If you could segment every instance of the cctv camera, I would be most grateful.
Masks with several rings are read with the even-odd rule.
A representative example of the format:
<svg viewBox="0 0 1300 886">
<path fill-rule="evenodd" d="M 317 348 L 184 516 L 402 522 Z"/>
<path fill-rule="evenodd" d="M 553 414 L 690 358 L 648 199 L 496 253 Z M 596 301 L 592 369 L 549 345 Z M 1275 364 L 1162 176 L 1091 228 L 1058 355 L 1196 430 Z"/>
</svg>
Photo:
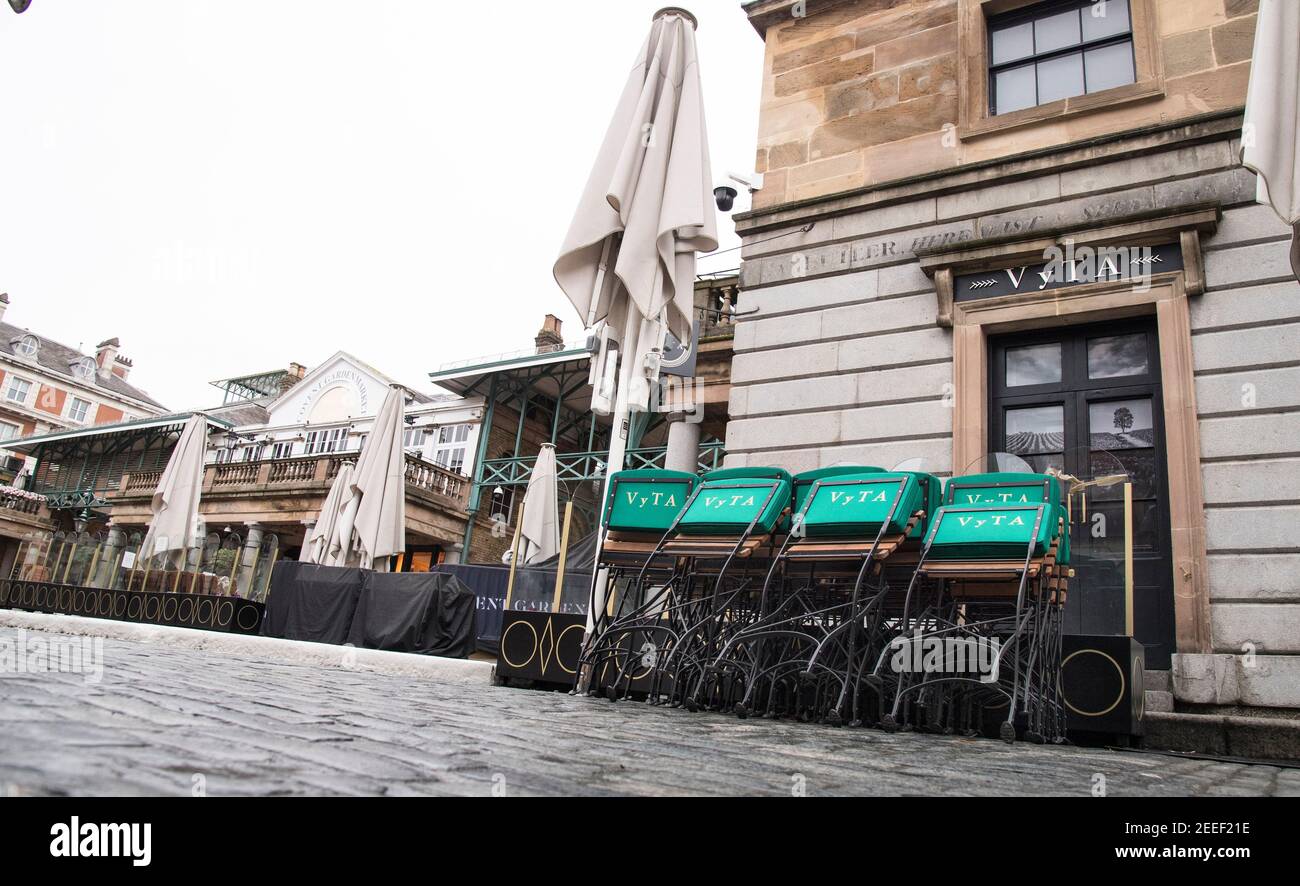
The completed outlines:
<svg viewBox="0 0 1300 886">
<path fill-rule="evenodd" d="M 714 194 L 716 203 L 719 210 L 724 213 L 732 211 L 738 193 L 735 188 L 726 185 L 722 185 L 714 188 Z"/>
<path fill-rule="evenodd" d="M 15 13 L 22 13 L 29 7 L 31 0 L 9 0 L 9 3 Z"/>
</svg>

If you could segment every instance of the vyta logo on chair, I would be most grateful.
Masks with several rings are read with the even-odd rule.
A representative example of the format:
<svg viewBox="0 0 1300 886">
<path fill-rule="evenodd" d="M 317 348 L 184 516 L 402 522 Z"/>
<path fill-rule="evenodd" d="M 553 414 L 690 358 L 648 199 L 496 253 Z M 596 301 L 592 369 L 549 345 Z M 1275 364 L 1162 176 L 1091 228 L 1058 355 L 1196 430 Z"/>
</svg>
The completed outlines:
<svg viewBox="0 0 1300 886">
<path fill-rule="evenodd" d="M 131 858 L 134 866 L 139 867 L 149 866 L 151 862 L 151 823 L 137 824 L 81 823 L 78 817 L 72 816 L 70 823 L 57 823 L 51 827 L 50 833 L 53 838 L 50 845 L 51 856 L 57 858 L 98 857 Z"/>
<path fill-rule="evenodd" d="M 661 492 L 643 493 L 635 491 L 630 491 L 625 494 L 626 505 L 644 510 L 647 506 L 655 508 L 665 507 L 678 508 L 680 504 L 675 493 L 665 493 Z"/>
</svg>

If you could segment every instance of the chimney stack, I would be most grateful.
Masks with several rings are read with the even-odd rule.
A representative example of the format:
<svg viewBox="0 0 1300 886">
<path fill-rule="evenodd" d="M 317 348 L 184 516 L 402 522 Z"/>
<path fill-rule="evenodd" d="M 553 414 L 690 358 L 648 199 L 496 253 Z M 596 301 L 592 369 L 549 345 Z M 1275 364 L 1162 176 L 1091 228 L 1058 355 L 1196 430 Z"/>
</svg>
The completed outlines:
<svg viewBox="0 0 1300 886">
<path fill-rule="evenodd" d="M 281 379 L 279 383 L 279 393 L 282 395 L 300 382 L 306 375 L 306 367 L 295 362 L 290 364 L 288 371 Z"/>
<path fill-rule="evenodd" d="M 545 318 L 542 329 L 538 333 L 535 339 L 536 348 L 538 354 L 549 353 L 561 349 L 563 344 L 563 338 L 561 333 L 562 321 L 549 313 Z"/>
<path fill-rule="evenodd" d="M 9 297 L 7 293 L 0 293 L 0 321 L 2 321 L 5 313 L 10 302 Z"/>
<path fill-rule="evenodd" d="M 112 374 L 117 377 L 123 380 L 127 380 L 133 367 L 133 361 L 119 354 L 116 358 L 112 368 Z"/>
<path fill-rule="evenodd" d="M 121 345 L 119 339 L 112 338 L 100 343 L 97 347 L 96 356 L 99 377 L 104 380 L 114 374 L 114 368 L 117 362 Z"/>
</svg>

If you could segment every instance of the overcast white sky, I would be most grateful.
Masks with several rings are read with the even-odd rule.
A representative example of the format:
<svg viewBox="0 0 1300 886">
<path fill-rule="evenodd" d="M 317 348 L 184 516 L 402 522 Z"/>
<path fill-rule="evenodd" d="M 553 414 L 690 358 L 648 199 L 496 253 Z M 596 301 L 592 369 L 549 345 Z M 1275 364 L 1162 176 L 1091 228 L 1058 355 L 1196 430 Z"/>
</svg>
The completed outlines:
<svg viewBox="0 0 1300 886">
<path fill-rule="evenodd" d="M 213 405 L 211 380 L 283 367 L 294 360 L 312 367 L 339 349 L 348 350 L 408 385 L 428 390 L 427 373 L 444 362 L 529 346 L 545 312 L 557 313 L 571 338 L 581 334 L 578 318 L 552 279 L 551 267 L 617 97 L 660 0 L 496 0 L 490 3 L 359 0 L 38 0 L 20 17 L 0 3 L 0 285 L 12 297 L 6 320 L 87 351 L 114 335 L 137 366 L 131 379 L 173 409 Z M 700 18 L 699 41 L 715 174 L 752 168 L 763 48 L 736 0 L 692 0 L 687 6 Z M 702 262 L 701 271 L 736 267 L 738 251 Z M 738 245 L 730 219 L 719 218 L 724 248 Z"/>
</svg>

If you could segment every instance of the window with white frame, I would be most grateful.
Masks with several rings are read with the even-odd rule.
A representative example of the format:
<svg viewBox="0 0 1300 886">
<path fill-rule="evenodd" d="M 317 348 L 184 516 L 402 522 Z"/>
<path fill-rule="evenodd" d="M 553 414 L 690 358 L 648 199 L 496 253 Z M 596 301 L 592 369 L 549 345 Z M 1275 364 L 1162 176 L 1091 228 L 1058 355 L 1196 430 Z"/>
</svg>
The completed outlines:
<svg viewBox="0 0 1300 886">
<path fill-rule="evenodd" d="M 257 462 L 262 459 L 264 448 L 263 444 L 259 443 L 245 446 L 243 452 L 243 462 Z"/>
<path fill-rule="evenodd" d="M 73 397 L 69 407 L 68 416 L 69 421 L 79 424 L 86 422 L 92 405 L 90 402 L 80 398 Z"/>
<path fill-rule="evenodd" d="M 272 458 L 277 459 L 290 458 L 293 454 L 294 441 L 283 441 L 274 443 L 272 447 Z"/>
<path fill-rule="evenodd" d="M 39 353 L 40 343 L 36 336 L 28 334 L 21 337 L 15 344 L 15 352 L 20 356 L 29 359 L 35 359 Z"/>
<path fill-rule="evenodd" d="M 472 427 L 468 424 L 439 427 L 433 462 L 447 470 L 466 475 L 466 465 L 469 439 Z"/>
<path fill-rule="evenodd" d="M 98 365 L 94 357 L 84 357 L 72 365 L 72 370 L 74 377 L 81 381 L 86 382 L 93 380 L 97 376 Z"/>
<path fill-rule="evenodd" d="M 217 464 L 229 464 L 235 462 L 239 446 L 239 442 L 237 438 L 229 438 L 223 447 L 217 450 L 215 460 Z"/>
<path fill-rule="evenodd" d="M 305 453 L 309 455 L 326 454 L 345 450 L 348 432 L 348 427 L 335 428 L 312 431 L 307 434 Z"/>
<path fill-rule="evenodd" d="M 23 435 L 21 426 L 5 422 L 0 422 L 0 442 L 17 439 Z"/>
<path fill-rule="evenodd" d="M 428 427 L 407 427 L 403 436 L 403 448 L 409 451 L 421 451 L 432 434 L 434 429 Z"/>
<path fill-rule="evenodd" d="M 31 381 L 15 376 L 11 376 L 5 391 L 5 399 L 9 401 L 21 404 L 25 404 L 30 393 L 32 385 Z"/>
</svg>

